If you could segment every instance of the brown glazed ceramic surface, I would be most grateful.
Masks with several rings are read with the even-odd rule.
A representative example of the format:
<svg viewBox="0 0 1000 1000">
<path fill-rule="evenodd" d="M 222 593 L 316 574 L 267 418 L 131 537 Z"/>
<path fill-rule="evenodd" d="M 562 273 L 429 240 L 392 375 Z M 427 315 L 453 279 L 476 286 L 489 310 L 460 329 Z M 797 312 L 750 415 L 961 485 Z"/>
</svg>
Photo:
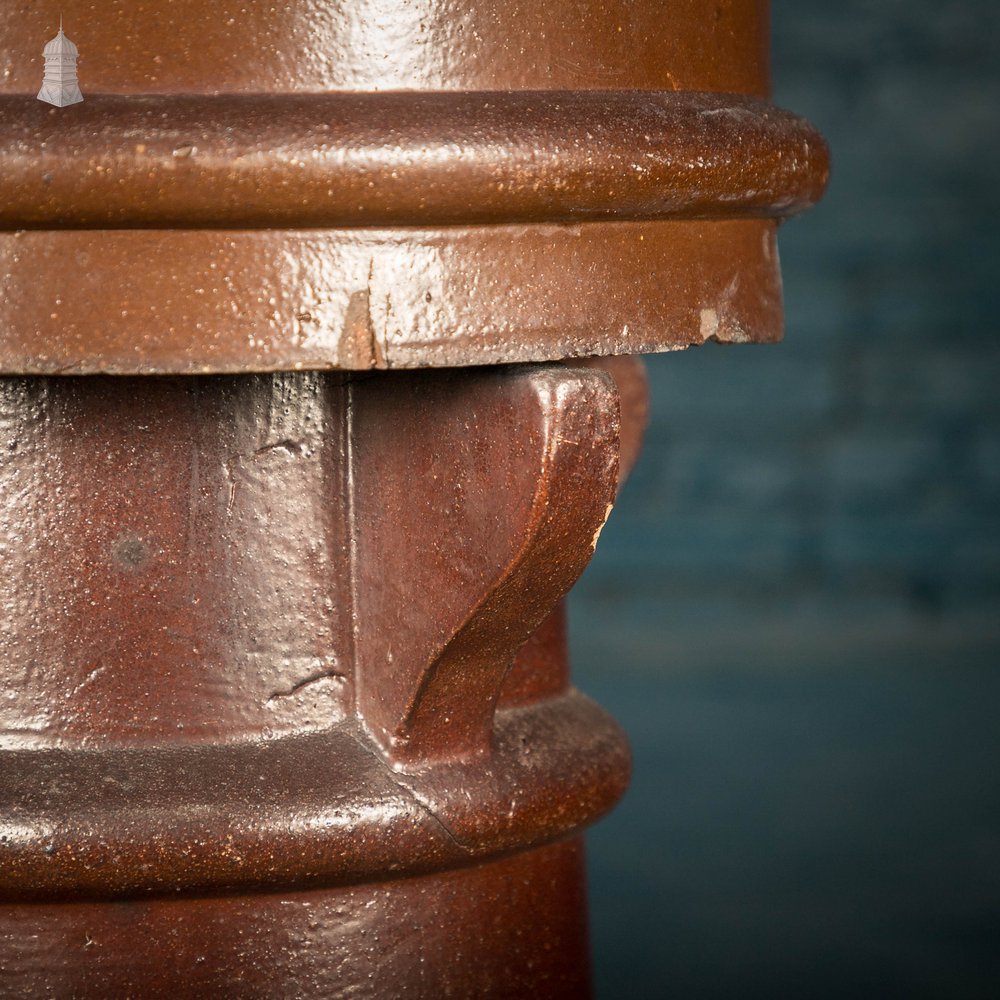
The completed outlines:
<svg viewBox="0 0 1000 1000">
<path fill-rule="evenodd" d="M 644 401 L 634 362 L 611 367 L 523 366 L 358 376 L 318 373 L 150 378 L 0 378 L 0 765 L 0 964 L 18 996 L 97 995 L 199 995 L 197 982 L 221 996 L 438 996 L 444 982 L 455 996 L 578 996 L 587 982 L 582 887 L 574 852 L 547 850 L 608 810 L 624 790 L 630 763 L 622 734 L 604 712 L 569 686 L 559 601 L 591 555 L 618 486 L 619 385 L 626 387 L 626 441 L 636 438 Z M 72 936 L 81 917 L 106 950 L 78 957 Z M 246 938 L 260 967 L 232 971 L 232 941 Z M 123 937 L 122 914 L 135 914 L 147 942 L 136 949 Z M 294 949 L 327 948 L 311 965 L 289 967 L 286 940 Z M 300 925 L 312 912 L 325 929 L 318 939 Z M 191 972 L 182 964 L 197 953 L 206 965 Z"/>
<path fill-rule="evenodd" d="M 808 123 L 768 104 L 767 5 L 763 0 L 364 0 L 63 2 L 64 28 L 79 47 L 83 103 L 60 109 L 37 102 L 42 52 L 60 10 L 38 0 L 11 0 L 0 15 L 0 997 L 576 998 L 590 995 L 580 831 L 612 807 L 628 782 L 629 751 L 617 725 L 569 683 L 562 599 L 588 561 L 640 443 L 648 406 L 642 364 L 625 355 L 715 341 L 775 341 L 782 333 L 776 226 L 820 197 L 827 173 L 827 148 Z"/>
<path fill-rule="evenodd" d="M 0 152 L 6 167 L 0 182 L 0 227 L 7 229 L 92 228 L 319 228 L 580 223 L 603 219 L 784 217 L 802 210 L 818 199 L 824 178 L 825 150 L 818 134 L 802 119 L 760 101 L 731 95 L 601 91 L 349 94 L 154 98 L 93 95 L 64 122 L 63 110 L 21 97 L 0 97 Z"/>
<path fill-rule="evenodd" d="M 124 94 L 307 93 L 326 91 L 620 89 L 732 92 L 765 96 L 769 86 L 769 25 L 767 5 L 754 0 L 630 0 L 623 2 L 580 0 L 540 3 L 530 0 L 299 0 L 280 3 L 250 3 L 233 0 L 61 0 L 58 10 L 37 0 L 7 1 L 0 31 L 0 93 L 36 94 L 41 79 L 41 45 L 55 34 L 61 10 L 67 33 L 80 48 L 79 74 L 83 92 Z"/>
<path fill-rule="evenodd" d="M 770 342 L 781 336 L 781 288 L 773 220 L 594 223 L 578 226 L 457 227 L 445 230 L 266 231 L 86 231 L 1 233 L 0 369 L 37 373 L 184 373 L 341 368 L 352 369 L 491 364 L 554 357 L 647 351 L 715 341 Z"/>
<path fill-rule="evenodd" d="M 331 890 L 299 890 L 273 894 L 206 896 L 193 899 L 147 899 L 102 903 L 0 905 L 0 996 L 105 1000 L 109 998 L 261 1000 L 344 997 L 353 1000 L 414 1000 L 484 998 L 499 1000 L 587 998 L 590 993 L 582 846 L 578 839 L 468 869 Z"/>
<path fill-rule="evenodd" d="M 806 122 L 767 104 L 767 10 L 763 2 L 511 3 L 501 0 L 233 5 L 187 1 L 168 4 L 67 2 L 62 14 L 79 51 L 84 102 L 67 110 L 34 99 L 50 9 L 42 3 L 19 3 L 0 24 L 0 151 L 6 166 L 0 182 L 0 371 L 15 373 L 179 373 L 472 365 L 671 349 L 711 341 L 771 341 L 781 336 L 780 280 L 775 245 L 775 222 L 818 199 L 828 174 L 825 144 Z"/>
</svg>

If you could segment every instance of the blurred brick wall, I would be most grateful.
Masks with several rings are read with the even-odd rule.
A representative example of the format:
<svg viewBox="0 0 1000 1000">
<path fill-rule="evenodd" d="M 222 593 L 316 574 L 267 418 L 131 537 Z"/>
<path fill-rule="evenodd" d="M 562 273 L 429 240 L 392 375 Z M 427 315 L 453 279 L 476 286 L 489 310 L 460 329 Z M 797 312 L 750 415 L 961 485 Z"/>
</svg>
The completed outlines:
<svg viewBox="0 0 1000 1000">
<path fill-rule="evenodd" d="M 570 605 L 575 675 L 620 720 L 634 743 L 635 771 L 631 793 L 588 837 L 598 998 L 897 997 L 960 1000 L 995 997 L 1000 979 L 1000 799 L 996 775 L 1000 746 L 1000 391 L 1000 1 L 774 0 L 774 97 L 819 125 L 833 146 L 833 178 L 820 208 L 786 226 L 780 239 L 786 290 L 787 340 L 769 347 L 707 347 L 649 359 L 653 414 L 645 451 Z"/>
</svg>

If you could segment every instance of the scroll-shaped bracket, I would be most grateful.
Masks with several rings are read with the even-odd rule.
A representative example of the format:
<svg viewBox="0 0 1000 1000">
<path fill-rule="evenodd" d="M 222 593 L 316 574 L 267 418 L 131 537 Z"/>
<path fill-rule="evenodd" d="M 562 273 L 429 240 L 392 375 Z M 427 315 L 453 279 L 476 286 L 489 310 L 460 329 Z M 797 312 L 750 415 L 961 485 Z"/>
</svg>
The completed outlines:
<svg viewBox="0 0 1000 1000">
<path fill-rule="evenodd" d="M 438 372 L 393 373 L 355 381 L 350 389 L 351 502 L 358 714 L 393 763 L 403 767 L 466 756 L 489 749 L 493 714 L 500 687 L 517 650 L 576 580 L 591 556 L 614 499 L 618 476 L 619 406 L 614 380 L 604 372 L 549 365 Z"/>
</svg>

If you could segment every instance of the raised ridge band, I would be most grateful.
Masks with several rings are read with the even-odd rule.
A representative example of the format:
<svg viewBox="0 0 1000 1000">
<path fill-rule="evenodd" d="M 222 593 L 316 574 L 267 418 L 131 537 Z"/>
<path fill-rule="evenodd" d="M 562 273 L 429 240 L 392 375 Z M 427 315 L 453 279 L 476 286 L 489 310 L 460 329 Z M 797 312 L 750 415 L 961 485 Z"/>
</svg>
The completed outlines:
<svg viewBox="0 0 1000 1000">
<path fill-rule="evenodd" d="M 577 692 L 531 705 L 497 712 L 494 749 L 491 756 L 433 766 L 408 774 L 395 772 L 355 726 L 343 725 L 321 732 L 271 740 L 211 746 L 158 746 L 4 751 L 5 778 L 0 791 L 0 900 L 82 898 L 230 891 L 296 885 L 342 885 L 458 867 L 557 840 L 596 820 L 613 806 L 627 786 L 631 760 L 623 733 L 605 711 Z"/>
<path fill-rule="evenodd" d="M 27 96 L 0 96 L 0 230 L 163 228 L 269 229 L 434 226 L 525 223 L 578 223 L 590 220 L 727 219 L 794 216 L 819 200 L 828 176 L 828 151 L 822 136 L 804 119 L 758 99 L 734 94 L 640 91 L 513 91 L 505 92 L 404 92 L 194 96 L 92 96 L 70 109 L 53 109 Z"/>
</svg>

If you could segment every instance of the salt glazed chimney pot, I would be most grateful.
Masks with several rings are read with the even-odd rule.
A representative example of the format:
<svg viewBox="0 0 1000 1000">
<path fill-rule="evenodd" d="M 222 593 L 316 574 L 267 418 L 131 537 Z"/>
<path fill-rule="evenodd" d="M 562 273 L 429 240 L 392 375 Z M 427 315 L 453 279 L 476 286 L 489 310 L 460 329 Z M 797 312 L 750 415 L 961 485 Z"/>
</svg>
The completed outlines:
<svg viewBox="0 0 1000 1000">
<path fill-rule="evenodd" d="M 25 998 L 554 998 L 590 995 L 583 834 L 625 791 L 631 760 L 623 731 L 570 681 L 563 598 L 588 562 L 643 435 L 647 393 L 639 354 L 716 343 L 776 342 L 783 334 L 777 226 L 818 199 L 827 178 L 826 145 L 808 122 L 770 103 L 766 0 L 292 0 L 278 5 L 231 0 L 63 0 L 69 24 L 86 24 L 88 100 L 68 115 L 38 106 L 36 47 L 52 18 L 48 1 L 18 0 L 0 25 L 0 287 L 0 993 Z M 43 101 L 79 104 L 74 47 L 62 32 L 47 47 Z"/>
</svg>

